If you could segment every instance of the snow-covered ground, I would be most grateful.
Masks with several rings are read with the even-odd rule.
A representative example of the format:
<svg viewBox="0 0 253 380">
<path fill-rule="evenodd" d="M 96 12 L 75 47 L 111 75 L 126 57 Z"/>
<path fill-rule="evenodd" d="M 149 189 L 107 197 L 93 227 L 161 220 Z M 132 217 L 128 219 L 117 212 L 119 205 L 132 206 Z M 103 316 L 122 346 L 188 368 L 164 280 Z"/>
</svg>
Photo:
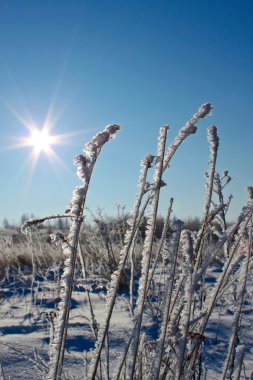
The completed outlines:
<svg viewBox="0 0 253 380">
<path fill-rule="evenodd" d="M 51 321 L 57 306 L 57 298 L 56 285 L 54 281 L 46 280 L 39 276 L 31 283 L 32 275 L 22 275 L 22 281 L 15 279 L 9 283 L 2 283 L 1 299 L 0 338 L 0 361 L 5 379 L 15 379 L 19 380 L 30 379 L 39 380 L 45 378 L 45 365 L 48 361 L 48 353 Z M 90 321 L 90 312 L 87 294 L 85 290 L 75 288 L 73 294 L 64 368 L 64 374 L 66 379 L 83 379 L 88 378 L 86 370 L 86 362 L 90 351 L 94 346 L 95 340 Z M 231 302 L 227 302 L 225 294 L 215 309 L 206 331 L 202 361 L 206 370 L 206 379 L 219 379 L 226 354 L 233 320 L 233 310 L 231 310 Z M 123 349 L 132 327 L 132 321 L 128 303 L 128 295 L 123 293 L 118 299 L 115 306 L 109 334 L 110 344 L 110 364 L 110 378 L 114 377 L 113 372 L 116 366 L 118 358 Z M 241 379 L 251 379 L 252 368 L 253 340 L 252 276 L 250 276 L 247 289 L 247 298 L 244 303 L 241 332 L 239 337 L 240 344 L 246 344 L 246 349 Z M 101 323 L 104 317 L 105 297 L 105 289 L 97 289 L 90 294 L 97 322 Z M 209 284 L 215 284 L 218 270 L 215 266 L 208 274 L 207 280 Z M 145 316 L 145 323 L 153 324 L 148 312 Z"/>
<path fill-rule="evenodd" d="M 43 361 L 48 362 L 48 354 L 51 320 L 57 308 L 57 301 L 55 289 L 55 283 L 48 281 L 34 281 L 33 286 L 33 292 L 31 292 L 30 276 L 23 276 L 23 283 L 2 284 L 0 330 L 0 362 L 6 379 L 43 379 L 45 375 Z M 90 311 L 86 291 L 74 289 L 71 305 L 71 314 L 68 332 L 64 370 L 65 375 L 71 374 L 76 379 L 85 378 L 86 364 L 86 358 L 85 353 L 94 347 L 95 340 L 90 321 Z M 114 315 L 111 322 L 110 341 L 111 358 L 116 360 L 127 335 L 132 324 L 126 298 L 122 296 L 118 299 L 114 309 Z M 104 317 L 105 297 L 105 290 L 102 289 L 89 293 L 97 322 L 101 323 Z M 41 362 L 39 357 L 43 358 Z"/>
</svg>

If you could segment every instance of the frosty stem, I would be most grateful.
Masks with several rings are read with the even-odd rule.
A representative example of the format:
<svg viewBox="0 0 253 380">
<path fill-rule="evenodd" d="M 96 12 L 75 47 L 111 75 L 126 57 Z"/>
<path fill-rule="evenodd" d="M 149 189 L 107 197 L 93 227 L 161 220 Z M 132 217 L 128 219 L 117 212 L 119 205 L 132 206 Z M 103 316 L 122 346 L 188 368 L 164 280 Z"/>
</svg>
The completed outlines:
<svg viewBox="0 0 253 380">
<path fill-rule="evenodd" d="M 154 176 L 154 185 L 153 196 L 151 201 L 149 217 L 147 223 L 147 231 L 144 243 L 142 265 L 142 272 L 140 280 L 136 311 L 136 315 L 135 316 L 137 323 L 135 330 L 135 335 L 132 347 L 133 349 L 133 361 L 131 370 L 131 374 L 130 378 L 133 379 L 134 377 L 135 368 L 138 350 L 140 333 L 145 302 L 146 297 L 149 274 L 150 262 L 154 236 L 157 213 L 159 200 L 160 190 L 160 186 L 162 177 L 165 151 L 168 126 L 165 126 L 160 129 L 160 132 L 158 146 L 158 161 L 156 165 Z"/>
<path fill-rule="evenodd" d="M 55 327 L 55 333 L 52 342 L 50 342 L 50 361 L 49 365 L 50 369 L 47 380 L 57 380 L 61 378 L 62 369 L 64 357 L 67 334 L 67 326 L 69 318 L 70 308 L 70 303 L 73 287 L 75 266 L 78 249 L 79 236 L 81 227 L 83 220 L 83 214 L 84 206 L 92 174 L 97 158 L 100 153 L 103 146 L 106 142 L 110 140 L 119 129 L 118 125 L 112 125 L 105 128 L 105 130 L 99 133 L 86 145 L 84 150 L 85 156 L 81 155 L 77 156 L 74 161 L 77 166 L 77 174 L 84 183 L 83 186 L 78 187 L 74 190 L 70 206 L 70 212 L 73 217 L 68 239 L 62 241 L 62 246 L 63 250 L 67 256 L 61 281 L 61 300 L 58 306 L 59 309 Z"/>
<path fill-rule="evenodd" d="M 240 241 L 242 237 L 242 231 L 238 236 L 231 253 L 224 265 L 222 274 L 221 274 L 217 283 L 211 295 L 209 303 L 208 303 L 204 319 L 203 320 L 199 329 L 199 336 L 203 336 L 204 333 L 208 322 L 215 305 L 217 301 L 217 299 L 225 282 L 226 276 L 227 274 L 233 258 L 235 254 L 237 251 Z M 196 344 L 193 347 L 191 355 L 195 352 L 194 357 L 192 361 L 192 368 L 194 368 L 198 350 L 201 344 L 201 340 L 198 340 Z M 245 220 L 245 227 L 247 226 L 250 221 L 252 217 L 252 210 L 249 210 L 247 214 L 246 214 L 244 218 Z"/>
<path fill-rule="evenodd" d="M 247 250 L 246 256 L 241 266 L 241 272 L 240 276 L 239 287 L 237 296 L 238 300 L 238 306 L 237 304 L 234 318 L 233 331 L 230 341 L 229 346 L 227 357 L 224 366 L 222 376 L 222 380 L 225 380 L 229 366 L 230 362 L 231 356 L 235 348 L 236 340 L 238 333 L 243 303 L 247 279 L 248 275 L 248 271 L 250 258 L 252 242 L 252 218 L 251 220 L 250 233 Z"/>
<path fill-rule="evenodd" d="M 120 259 L 118 269 L 113 273 L 111 277 L 111 281 L 109 291 L 107 298 L 107 302 L 106 309 L 107 313 L 103 324 L 99 331 L 97 340 L 96 344 L 96 348 L 92 355 L 94 355 L 91 369 L 90 378 L 93 380 L 95 380 L 98 366 L 100 359 L 102 350 L 109 327 L 110 322 L 118 291 L 121 279 L 130 250 L 140 221 L 139 214 L 141 204 L 145 191 L 147 172 L 151 164 L 152 164 L 153 156 L 149 155 L 144 158 L 141 164 L 142 168 L 139 182 L 140 186 L 140 191 L 137 195 L 132 218 L 130 222 L 130 228 L 126 235 L 125 244 L 120 254 Z"/>
<path fill-rule="evenodd" d="M 217 134 L 217 129 L 214 125 L 208 129 L 208 138 L 210 145 L 210 165 L 208 187 L 208 191 L 206 197 L 205 209 L 204 214 L 204 220 L 202 224 L 196 244 L 195 248 L 196 258 L 195 269 L 197 270 L 199 266 L 201 258 L 202 247 L 203 243 L 204 234 L 207 226 L 210 207 L 213 189 L 214 177 L 218 151 L 219 141 Z"/>
</svg>

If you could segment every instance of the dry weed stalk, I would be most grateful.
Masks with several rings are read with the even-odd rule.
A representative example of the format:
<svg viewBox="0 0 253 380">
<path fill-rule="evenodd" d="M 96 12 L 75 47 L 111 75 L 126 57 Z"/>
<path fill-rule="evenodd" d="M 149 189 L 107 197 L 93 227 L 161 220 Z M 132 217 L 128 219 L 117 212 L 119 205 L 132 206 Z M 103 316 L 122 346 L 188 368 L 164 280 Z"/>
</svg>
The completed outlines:
<svg viewBox="0 0 253 380">
<path fill-rule="evenodd" d="M 167 126 L 160 128 L 160 133 L 159 137 L 157 155 L 157 162 L 154 174 L 153 182 L 154 188 L 151 200 L 150 210 L 149 217 L 147 221 L 147 228 L 142 255 L 142 267 L 141 276 L 139 282 L 137 305 L 135 311 L 135 317 L 136 321 L 135 334 L 133 342 L 132 347 L 133 360 L 131 372 L 131 379 L 133 379 L 134 375 L 139 342 L 140 333 L 146 297 L 147 297 L 149 274 L 151 259 L 152 248 L 154 239 L 155 226 L 156 222 L 159 199 L 160 191 L 160 186 L 162 178 L 164 159 L 165 150 L 168 127 Z"/>
<path fill-rule="evenodd" d="M 74 190 L 72 198 L 69 205 L 67 218 L 70 214 L 72 221 L 69 234 L 66 240 L 62 235 L 55 236 L 55 241 L 60 240 L 64 252 L 67 257 L 65 261 L 64 270 L 61 280 L 61 291 L 60 296 L 61 300 L 58 305 L 58 312 L 53 339 L 50 343 L 50 361 L 49 365 L 50 369 L 47 380 L 57 380 L 61 378 L 62 369 L 64 357 L 67 334 L 67 327 L 70 309 L 70 303 L 73 287 L 73 283 L 75 266 L 78 250 L 79 236 L 81 227 L 83 220 L 83 216 L 84 206 L 91 178 L 96 161 L 105 143 L 112 139 L 116 132 L 121 128 L 117 125 L 109 125 L 101 132 L 96 135 L 90 142 L 85 145 L 84 155 L 79 155 L 75 157 L 74 162 L 77 167 L 77 174 L 84 184 L 78 187 Z M 46 219 L 50 219 L 50 216 L 42 219 L 32 220 L 27 221 L 22 228 L 25 233 L 29 228 L 33 228 Z"/>
</svg>

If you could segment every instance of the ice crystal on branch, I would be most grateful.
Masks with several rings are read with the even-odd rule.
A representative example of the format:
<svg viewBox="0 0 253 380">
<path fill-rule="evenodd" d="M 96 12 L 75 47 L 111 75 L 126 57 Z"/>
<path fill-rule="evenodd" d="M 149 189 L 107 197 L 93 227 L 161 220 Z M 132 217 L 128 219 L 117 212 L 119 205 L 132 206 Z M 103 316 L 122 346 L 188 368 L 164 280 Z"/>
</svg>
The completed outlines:
<svg viewBox="0 0 253 380">
<path fill-rule="evenodd" d="M 24 224 L 23 224 L 21 228 L 21 232 L 24 234 L 26 234 L 30 231 L 35 229 L 41 224 L 41 220 L 40 219 L 34 220 L 36 219 L 29 219 L 27 220 L 26 220 Z"/>
<path fill-rule="evenodd" d="M 248 186 L 247 189 L 249 195 L 249 199 L 252 200 L 253 200 L 253 187 L 252 186 Z"/>
<path fill-rule="evenodd" d="M 84 181 L 86 179 L 90 172 L 89 168 L 87 164 L 89 163 L 89 159 L 88 159 L 83 155 L 79 155 L 74 158 L 74 163 L 77 167 L 77 174 L 80 179 Z"/>
<path fill-rule="evenodd" d="M 91 158 L 91 160 L 93 159 L 96 154 L 102 147 L 105 143 L 115 137 L 115 133 L 120 129 L 119 125 L 114 124 L 112 125 L 108 125 L 104 130 L 104 131 L 97 133 L 90 142 L 85 145 L 84 152 L 86 156 Z"/>
<path fill-rule="evenodd" d="M 59 231 L 55 231 L 54 233 L 50 234 L 50 238 L 52 243 L 53 243 L 57 246 L 61 244 L 65 239 L 65 238 L 63 233 Z"/>
<path fill-rule="evenodd" d="M 210 116 L 211 114 L 211 110 L 212 112 L 213 106 L 209 103 L 203 103 L 205 104 L 201 105 L 195 117 L 199 119 L 199 118 L 203 118 L 207 116 Z"/>
<path fill-rule="evenodd" d="M 96 159 L 98 154 L 105 143 L 114 138 L 116 133 L 121 127 L 113 123 L 113 125 L 108 125 L 103 131 L 98 133 L 93 137 L 91 141 L 86 144 L 84 150 L 84 156 L 82 153 L 74 158 L 74 163 L 77 167 L 77 174 L 80 179 L 84 182 L 88 182 Z"/>
<path fill-rule="evenodd" d="M 213 125 L 209 128 L 208 129 L 208 140 L 210 144 L 211 148 L 212 149 L 216 151 L 219 145 L 219 139 L 217 133 L 217 127 Z"/>
<path fill-rule="evenodd" d="M 174 142 L 170 145 L 168 150 L 165 156 L 164 163 L 164 170 L 169 164 L 171 160 L 178 148 L 183 142 L 186 138 L 197 131 L 197 128 L 195 124 L 201 119 L 209 115 L 210 115 L 211 111 L 213 107 L 210 103 L 206 103 L 201 106 L 196 114 L 186 123 L 184 127 L 180 129 L 179 133 L 174 140 Z"/>
</svg>

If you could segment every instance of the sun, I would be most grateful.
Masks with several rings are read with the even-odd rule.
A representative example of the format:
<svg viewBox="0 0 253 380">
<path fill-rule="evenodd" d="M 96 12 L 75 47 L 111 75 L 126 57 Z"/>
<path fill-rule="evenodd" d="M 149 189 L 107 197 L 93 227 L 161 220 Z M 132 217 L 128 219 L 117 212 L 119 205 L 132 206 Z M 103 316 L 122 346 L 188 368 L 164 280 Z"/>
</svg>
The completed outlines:
<svg viewBox="0 0 253 380">
<path fill-rule="evenodd" d="M 36 128 L 35 128 L 31 131 L 31 135 L 28 138 L 28 145 L 31 145 L 37 153 L 46 152 L 44 153 L 49 153 L 50 151 L 50 145 L 53 144 L 53 136 L 50 136 L 49 132 L 45 129 L 40 130 Z"/>
<path fill-rule="evenodd" d="M 61 134 L 57 134 L 53 133 L 54 124 L 47 115 L 45 122 L 40 126 L 31 119 L 26 121 L 22 116 L 17 116 L 24 128 L 22 137 L 13 137 L 12 139 L 14 143 L 5 148 L 7 149 L 30 148 L 30 152 L 27 158 L 20 167 L 20 170 L 26 170 L 28 174 L 27 179 L 27 187 L 29 187 L 37 164 L 41 156 L 43 156 L 47 158 L 56 175 L 58 176 L 58 172 L 59 166 L 66 170 L 70 174 L 70 169 L 58 155 L 55 150 L 55 146 L 64 145 L 72 145 L 72 137 L 80 133 L 79 131 L 69 132 Z"/>
<path fill-rule="evenodd" d="M 10 150 L 24 148 L 29 148 L 30 151 L 26 159 L 18 166 L 20 171 L 26 171 L 27 185 L 27 190 L 29 187 L 35 170 L 40 158 L 42 158 L 41 163 L 45 165 L 49 163 L 55 174 L 60 179 L 60 168 L 64 169 L 69 175 L 73 176 L 73 172 L 58 155 L 56 152 L 56 147 L 70 145 L 74 144 L 73 138 L 79 135 L 83 135 L 84 131 L 82 130 L 78 130 L 62 133 L 54 133 L 54 129 L 65 111 L 64 109 L 57 113 L 53 113 L 54 102 L 50 103 L 49 109 L 46 113 L 44 120 L 41 124 L 36 123 L 32 115 L 27 108 L 23 109 L 26 116 L 22 114 L 4 99 L 0 96 L 0 102 L 4 104 L 9 111 L 15 116 L 19 123 L 21 131 L 21 135 L 17 136 L 10 136 L 12 143 L 8 144 L 5 149 Z M 86 127 L 85 132 L 90 131 Z M 45 157 L 47 161 L 44 160 Z"/>
<path fill-rule="evenodd" d="M 27 135 L 17 139 L 18 143 L 16 147 L 32 147 L 32 155 L 36 161 L 41 154 L 45 155 L 49 158 L 54 155 L 53 145 L 65 144 L 64 141 L 67 134 L 63 135 L 57 134 L 52 134 L 52 128 L 51 124 L 45 123 L 41 128 L 34 123 L 26 124 L 27 131 Z"/>
</svg>

